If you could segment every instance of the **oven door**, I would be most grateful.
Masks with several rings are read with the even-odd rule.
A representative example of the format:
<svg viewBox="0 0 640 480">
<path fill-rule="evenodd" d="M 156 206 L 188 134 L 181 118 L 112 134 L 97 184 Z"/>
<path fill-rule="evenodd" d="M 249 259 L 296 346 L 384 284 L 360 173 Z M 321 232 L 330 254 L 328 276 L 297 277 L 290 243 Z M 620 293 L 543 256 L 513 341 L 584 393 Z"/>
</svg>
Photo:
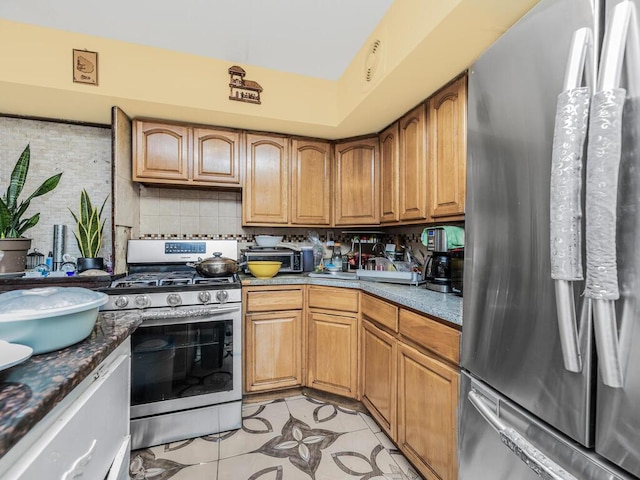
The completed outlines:
<svg viewBox="0 0 640 480">
<path fill-rule="evenodd" d="M 150 309 L 142 312 L 143 322 L 132 336 L 131 418 L 137 418 L 217 404 L 241 399 L 241 303 L 221 305 Z"/>
</svg>

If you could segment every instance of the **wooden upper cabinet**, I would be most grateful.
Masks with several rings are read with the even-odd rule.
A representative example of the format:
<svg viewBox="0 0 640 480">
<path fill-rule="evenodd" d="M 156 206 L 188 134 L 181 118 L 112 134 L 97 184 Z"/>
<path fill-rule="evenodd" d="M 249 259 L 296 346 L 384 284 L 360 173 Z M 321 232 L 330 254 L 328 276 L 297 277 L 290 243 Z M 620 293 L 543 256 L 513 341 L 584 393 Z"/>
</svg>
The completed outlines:
<svg viewBox="0 0 640 480">
<path fill-rule="evenodd" d="M 467 98 L 466 77 L 461 77 L 435 94 L 430 101 L 429 123 L 430 127 L 429 143 L 430 215 L 434 221 L 464 218 L 466 183 L 466 110 Z"/>
<path fill-rule="evenodd" d="M 293 138 L 292 145 L 291 172 L 291 224 L 298 225 L 331 225 L 331 146 L 329 142 L 299 140 Z"/>
<path fill-rule="evenodd" d="M 381 206 L 380 215 L 380 219 L 381 223 L 397 222 L 399 219 L 399 212 L 398 208 L 399 198 L 399 184 L 398 180 L 399 170 L 399 129 L 397 121 L 381 133 L 379 137 L 380 145 L 380 202 Z"/>
<path fill-rule="evenodd" d="M 189 181 L 189 127 L 142 121 L 134 121 L 135 155 L 134 159 L 135 163 L 133 170 L 134 181 L 158 180 Z"/>
<path fill-rule="evenodd" d="M 335 145 L 334 178 L 334 226 L 361 225 L 371 225 L 380 223 L 379 182 L 379 174 L 380 166 L 378 137 L 339 143 Z"/>
<path fill-rule="evenodd" d="M 184 186 L 216 186 L 237 188 L 241 186 L 240 155 L 241 133 L 227 130 L 151 121 L 135 120 L 133 125 L 134 131 L 134 157 L 133 180 L 148 183 L 168 184 Z"/>
<path fill-rule="evenodd" d="M 242 205 L 243 211 L 243 224 L 287 224 L 289 220 L 289 138 L 272 135 L 246 134 L 246 179 L 243 191 Z"/>
<path fill-rule="evenodd" d="M 224 184 L 239 185 L 241 180 L 240 171 L 240 132 L 224 131 L 205 128 L 193 128 L 193 149 L 194 153 L 193 172 L 194 180 Z"/>
<path fill-rule="evenodd" d="M 428 216 L 427 203 L 427 125 L 425 104 L 422 104 L 405 115 L 399 122 L 400 169 L 399 176 L 400 193 L 399 198 L 399 216 L 401 221 L 427 220 Z"/>
</svg>

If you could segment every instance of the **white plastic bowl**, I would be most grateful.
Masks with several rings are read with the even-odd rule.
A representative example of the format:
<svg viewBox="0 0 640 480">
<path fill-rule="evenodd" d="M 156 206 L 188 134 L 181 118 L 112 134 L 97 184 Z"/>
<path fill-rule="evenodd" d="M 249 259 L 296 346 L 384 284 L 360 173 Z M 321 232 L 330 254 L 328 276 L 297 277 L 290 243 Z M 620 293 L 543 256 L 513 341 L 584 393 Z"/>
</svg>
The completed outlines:
<svg viewBox="0 0 640 480">
<path fill-rule="evenodd" d="M 24 290 L 17 290 L 0 294 L 0 339 L 10 342 L 30 346 L 35 354 L 54 351 L 76 343 L 86 338 L 93 330 L 97 317 L 99 307 L 109 301 L 106 294 L 79 287 L 49 287 Z"/>
<path fill-rule="evenodd" d="M 282 240 L 284 236 L 257 235 L 259 236 L 255 236 L 255 240 L 257 245 L 263 247 L 274 247 L 279 244 Z"/>
</svg>

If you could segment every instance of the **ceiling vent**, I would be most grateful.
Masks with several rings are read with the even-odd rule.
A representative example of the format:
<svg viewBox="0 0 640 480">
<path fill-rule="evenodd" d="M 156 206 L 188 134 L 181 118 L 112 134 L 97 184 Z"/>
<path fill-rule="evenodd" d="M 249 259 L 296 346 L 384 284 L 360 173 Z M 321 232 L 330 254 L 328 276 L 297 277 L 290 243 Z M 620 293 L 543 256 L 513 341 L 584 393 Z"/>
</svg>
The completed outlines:
<svg viewBox="0 0 640 480">
<path fill-rule="evenodd" d="M 384 64 L 383 59 L 384 50 L 382 41 L 380 39 L 376 39 L 371 42 L 369 47 L 367 56 L 365 57 L 364 66 L 364 85 L 365 89 L 370 88 L 377 80 Z"/>
</svg>

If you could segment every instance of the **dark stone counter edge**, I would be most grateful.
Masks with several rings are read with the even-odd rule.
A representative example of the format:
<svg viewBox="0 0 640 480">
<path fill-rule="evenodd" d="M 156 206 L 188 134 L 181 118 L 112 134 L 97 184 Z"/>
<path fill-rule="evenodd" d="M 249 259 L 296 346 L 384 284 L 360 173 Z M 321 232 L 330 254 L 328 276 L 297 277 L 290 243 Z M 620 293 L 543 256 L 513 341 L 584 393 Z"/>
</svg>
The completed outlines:
<svg viewBox="0 0 640 480">
<path fill-rule="evenodd" d="M 21 371 L 33 370 L 37 363 L 57 362 L 60 357 L 70 357 L 65 359 L 65 370 L 73 370 L 61 380 L 52 378 L 44 379 L 56 384 L 46 389 L 43 396 L 36 400 L 35 404 L 29 405 L 17 412 L 13 412 L 9 415 L 0 408 L 0 460 L 15 445 L 41 420 L 77 386 L 105 359 L 120 345 L 125 341 L 140 324 L 141 320 L 137 314 L 128 314 L 129 320 L 122 323 L 115 319 L 123 314 L 113 313 L 100 313 L 93 331 L 85 340 L 60 350 L 35 356 L 23 363 L 0 372 L 0 385 L 5 382 L 20 383 Z M 96 332 L 101 330 L 103 335 L 107 321 L 111 321 L 117 324 L 119 328 L 96 340 Z M 83 349 L 91 352 L 76 363 L 69 361 L 82 356 Z M 1 406 L 6 407 L 6 402 L 0 402 Z M 29 376 L 33 376 L 33 372 L 28 372 Z"/>
<path fill-rule="evenodd" d="M 351 279 L 332 278 L 327 274 L 327 278 L 309 277 L 304 274 L 284 274 L 268 279 L 260 279 L 247 275 L 241 275 L 242 284 L 244 287 L 253 286 L 304 285 L 316 285 L 358 289 L 364 292 L 420 313 L 433 317 L 442 323 L 457 329 L 461 331 L 463 325 L 462 312 L 462 298 L 451 294 L 444 294 L 427 290 L 422 286 L 415 286 Z"/>
</svg>

